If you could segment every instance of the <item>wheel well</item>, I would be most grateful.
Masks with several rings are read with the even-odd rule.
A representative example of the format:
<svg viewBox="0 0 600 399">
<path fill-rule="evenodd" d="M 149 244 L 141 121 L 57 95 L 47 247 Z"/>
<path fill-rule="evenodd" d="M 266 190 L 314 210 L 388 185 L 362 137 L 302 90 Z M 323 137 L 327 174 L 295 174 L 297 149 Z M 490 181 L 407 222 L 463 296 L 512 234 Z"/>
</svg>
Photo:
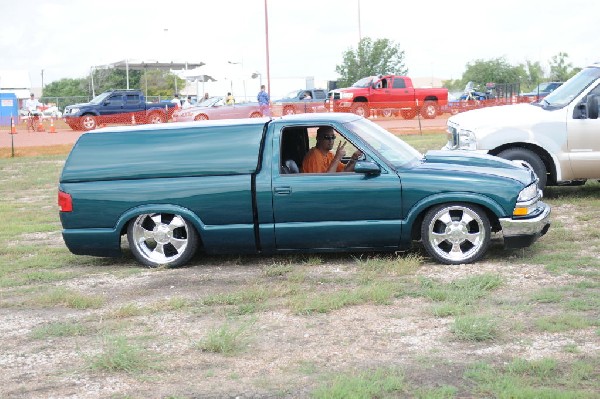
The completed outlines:
<svg viewBox="0 0 600 399">
<path fill-rule="evenodd" d="M 543 148 L 537 145 L 529 143 L 508 143 L 510 144 L 505 144 L 494 149 L 489 151 L 489 154 L 496 156 L 503 151 L 512 148 L 521 148 L 529 150 L 533 152 L 538 155 L 544 164 L 546 169 L 549 173 L 547 185 L 555 185 L 557 181 L 556 178 L 556 169 L 552 158 L 548 152 Z"/>
<path fill-rule="evenodd" d="M 423 222 L 425 214 L 433 207 L 440 204 L 433 204 L 428 207 L 421 210 L 421 211 L 415 219 L 412 225 L 411 234 L 411 240 L 416 241 L 421 240 L 421 226 Z M 468 205 L 473 205 L 477 206 L 482 209 L 486 214 L 489 220 L 492 232 L 496 232 L 501 230 L 501 226 L 498 218 L 495 213 L 486 207 L 480 204 L 471 202 L 461 202 Z"/>
<path fill-rule="evenodd" d="M 353 102 L 363 102 L 367 103 L 368 102 L 367 98 L 363 97 L 356 97 Z"/>
<path fill-rule="evenodd" d="M 438 98 L 434 96 L 428 96 L 424 98 L 424 101 L 432 101 L 437 102 L 438 100 Z"/>
</svg>

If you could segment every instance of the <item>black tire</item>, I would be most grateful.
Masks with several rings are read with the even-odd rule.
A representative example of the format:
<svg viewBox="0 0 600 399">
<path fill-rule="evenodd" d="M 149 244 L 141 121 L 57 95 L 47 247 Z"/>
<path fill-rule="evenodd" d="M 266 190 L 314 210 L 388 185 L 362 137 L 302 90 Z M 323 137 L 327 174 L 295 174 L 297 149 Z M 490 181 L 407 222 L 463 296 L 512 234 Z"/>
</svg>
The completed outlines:
<svg viewBox="0 0 600 399">
<path fill-rule="evenodd" d="M 510 148 L 499 153 L 498 156 L 504 159 L 514 161 L 522 161 L 528 164 L 534 171 L 539 179 L 538 186 L 540 189 L 544 189 L 547 182 L 547 170 L 545 165 L 541 158 L 533 151 L 523 148 Z"/>
<path fill-rule="evenodd" d="M 194 119 L 196 121 L 205 120 L 209 120 L 208 116 L 205 114 L 201 114 L 197 115 Z"/>
<path fill-rule="evenodd" d="M 409 120 L 414 119 L 417 115 L 417 110 L 413 109 L 409 110 L 402 110 L 400 113 L 403 119 Z"/>
<path fill-rule="evenodd" d="M 491 239 L 491 231 L 489 219 L 481 207 L 476 205 L 461 203 L 449 203 L 435 206 L 426 213 L 421 228 L 421 235 L 423 244 L 428 253 L 438 262 L 446 264 L 461 264 L 475 262 L 483 256 L 489 247 Z"/>
<path fill-rule="evenodd" d="M 152 214 L 143 214 L 130 221 L 127 230 L 127 236 L 130 249 L 136 259 L 141 263 L 152 268 L 161 266 L 176 267 L 184 265 L 193 257 L 198 247 L 198 235 L 194 227 L 180 215 L 165 213 L 156 213 Z"/>
<path fill-rule="evenodd" d="M 362 102 L 357 102 L 359 103 L 355 103 L 352 107 L 352 112 L 355 114 L 366 118 L 369 117 L 370 110 L 369 109 L 368 103 Z"/>
<path fill-rule="evenodd" d="M 86 114 L 88 115 L 83 115 L 80 120 L 80 125 L 82 130 L 87 131 L 93 130 L 97 128 L 97 123 L 96 119 L 94 115 Z"/>
<path fill-rule="evenodd" d="M 439 111 L 438 108 L 437 103 L 434 101 L 425 101 L 420 111 L 421 112 L 421 116 L 425 119 L 433 119 L 437 116 Z"/>
</svg>

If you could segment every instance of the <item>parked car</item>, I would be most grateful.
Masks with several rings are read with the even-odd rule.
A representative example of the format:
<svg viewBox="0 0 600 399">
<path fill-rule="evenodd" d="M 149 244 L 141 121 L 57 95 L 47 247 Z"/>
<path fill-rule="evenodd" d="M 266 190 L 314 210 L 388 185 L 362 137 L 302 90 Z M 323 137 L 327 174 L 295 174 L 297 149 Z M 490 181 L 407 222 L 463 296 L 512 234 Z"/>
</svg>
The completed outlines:
<svg viewBox="0 0 600 399">
<path fill-rule="evenodd" d="M 538 102 L 563 84 L 563 82 L 545 82 L 539 84 L 536 88 L 529 92 L 519 94 L 518 102 Z"/>
<path fill-rule="evenodd" d="M 51 118 L 60 118 L 62 117 L 62 113 L 58 108 L 57 106 L 50 106 L 42 110 L 42 118 L 46 119 Z"/>
<path fill-rule="evenodd" d="M 518 248 L 529 246 L 549 229 L 550 207 L 542 201 L 535 174 L 528 168 L 496 157 L 465 152 L 432 151 L 423 155 L 396 136 L 365 118 L 350 113 L 312 113 L 285 117 L 112 127 L 81 135 L 69 154 L 60 177 L 58 199 L 64 242 L 74 254 L 102 256 L 121 256 L 121 235 L 127 235 L 130 251 L 139 262 L 150 267 L 184 265 L 199 248 L 206 253 L 254 254 L 368 251 L 396 251 L 410 248 L 413 241 L 421 240 L 427 252 L 438 262 L 452 264 L 475 262 L 484 255 L 491 243 L 491 233 L 501 231 L 505 247 Z M 343 142 L 362 151 L 362 158 L 352 161 L 347 156 L 341 162 L 354 162 L 353 171 L 336 173 L 296 173 L 309 147 L 309 138 L 321 127 L 330 127 L 335 132 L 333 145 Z"/>
<path fill-rule="evenodd" d="M 600 124 L 598 103 L 600 98 L 600 63 L 595 63 L 582 70 L 539 102 L 517 104 L 500 107 L 493 107 L 465 112 L 449 118 L 447 124 L 449 140 L 444 149 L 458 152 L 473 151 L 495 155 L 508 160 L 518 161 L 530 165 L 540 179 L 539 185 L 542 189 L 546 186 L 569 184 L 582 184 L 587 179 L 600 179 Z"/>
<path fill-rule="evenodd" d="M 299 89 L 291 92 L 282 98 L 272 102 L 274 106 L 281 106 L 281 115 L 286 115 L 299 113 L 316 112 L 327 112 L 327 109 L 323 105 L 327 95 L 326 89 Z"/>
<path fill-rule="evenodd" d="M 255 118 L 263 116 L 258 103 L 238 103 L 231 105 L 225 105 L 225 97 L 218 96 L 209 98 L 198 104 L 189 108 L 176 110 L 173 114 L 172 119 L 176 122 L 205 120 L 224 119 L 249 118 Z"/>
</svg>

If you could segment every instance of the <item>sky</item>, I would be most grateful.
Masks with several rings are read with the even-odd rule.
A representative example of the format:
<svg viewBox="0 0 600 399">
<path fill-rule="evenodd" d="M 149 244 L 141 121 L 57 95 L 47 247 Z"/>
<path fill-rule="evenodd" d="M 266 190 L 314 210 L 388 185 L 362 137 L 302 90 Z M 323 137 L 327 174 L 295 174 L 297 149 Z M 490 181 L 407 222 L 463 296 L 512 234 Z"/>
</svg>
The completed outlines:
<svg viewBox="0 0 600 399">
<path fill-rule="evenodd" d="M 398 0 L 266 0 L 247 0 L 96 0 L 44 0 L 34 1 L 0 0 L 0 70 L 28 70 L 33 87 L 45 84 L 65 78 L 82 78 L 89 74 L 91 67 L 129 59 L 138 59 L 183 62 L 204 62 L 206 74 L 250 76 L 255 71 L 267 77 L 267 37 L 270 78 L 313 77 L 332 81 L 338 78 L 334 68 L 342 62 L 343 52 L 356 48 L 360 38 L 388 39 L 399 45 L 404 52 L 408 76 L 459 79 L 469 63 L 503 57 L 511 64 L 539 61 L 547 71 L 551 58 L 563 51 L 575 68 L 600 60 L 600 2 L 585 0 L 505 0 L 501 1 L 455 0 L 404 1 Z M 265 21 L 265 7 L 268 15 L 268 36 Z"/>
</svg>

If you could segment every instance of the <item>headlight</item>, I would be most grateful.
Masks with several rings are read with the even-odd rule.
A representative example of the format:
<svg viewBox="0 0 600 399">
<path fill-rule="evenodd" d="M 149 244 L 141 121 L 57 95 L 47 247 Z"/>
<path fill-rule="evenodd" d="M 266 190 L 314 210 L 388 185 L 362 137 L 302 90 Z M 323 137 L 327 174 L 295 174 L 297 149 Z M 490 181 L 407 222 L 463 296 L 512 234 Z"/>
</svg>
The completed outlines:
<svg viewBox="0 0 600 399">
<path fill-rule="evenodd" d="M 537 203 L 541 196 L 541 192 L 538 188 L 537 183 L 533 183 L 526 187 L 519 193 L 515 207 L 513 211 L 513 216 L 526 216 L 528 215 L 537 209 Z"/>
<path fill-rule="evenodd" d="M 458 148 L 468 150 L 476 150 L 476 138 L 475 134 L 471 131 L 467 130 L 458 130 Z"/>
<path fill-rule="evenodd" d="M 340 94 L 340 98 L 343 99 L 349 99 L 353 98 L 353 93 L 351 92 L 343 92 Z"/>
<path fill-rule="evenodd" d="M 522 190 L 519 194 L 517 201 L 520 202 L 529 201 L 533 199 L 538 196 L 538 187 L 536 183 L 533 183 L 528 186 Z"/>
<path fill-rule="evenodd" d="M 79 113 L 80 109 L 78 108 L 72 108 L 70 109 L 65 111 L 66 114 L 74 114 Z"/>
</svg>

